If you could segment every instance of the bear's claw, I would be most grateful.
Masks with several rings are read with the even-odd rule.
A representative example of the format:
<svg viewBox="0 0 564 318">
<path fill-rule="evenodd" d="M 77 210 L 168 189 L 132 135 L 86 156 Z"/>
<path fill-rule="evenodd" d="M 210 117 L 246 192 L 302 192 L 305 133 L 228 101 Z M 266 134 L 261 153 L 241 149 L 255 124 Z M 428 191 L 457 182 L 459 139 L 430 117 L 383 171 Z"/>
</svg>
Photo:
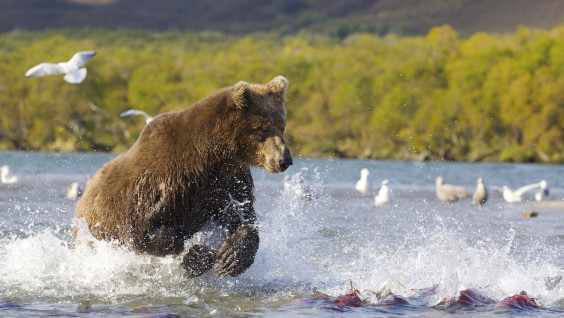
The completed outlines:
<svg viewBox="0 0 564 318">
<path fill-rule="evenodd" d="M 209 247 L 201 244 L 191 246 L 189 250 L 183 257 L 183 264 L 187 271 L 187 275 L 192 278 L 199 276 L 212 269 L 213 265 L 215 261 L 213 251 Z"/>
<path fill-rule="evenodd" d="M 259 243 L 259 235 L 255 225 L 240 225 L 237 229 L 221 246 L 215 253 L 215 258 L 216 264 L 214 268 L 214 271 L 217 276 L 224 277 L 228 275 L 232 276 L 236 276 L 242 273 L 253 264 L 255 255 L 258 249 Z"/>
</svg>

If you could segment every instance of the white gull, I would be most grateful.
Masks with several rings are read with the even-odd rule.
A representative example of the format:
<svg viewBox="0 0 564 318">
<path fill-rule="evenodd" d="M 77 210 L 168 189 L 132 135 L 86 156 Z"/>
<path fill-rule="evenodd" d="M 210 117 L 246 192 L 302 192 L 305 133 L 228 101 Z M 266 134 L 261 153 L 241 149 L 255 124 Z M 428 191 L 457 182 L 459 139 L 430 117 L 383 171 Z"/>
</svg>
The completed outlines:
<svg viewBox="0 0 564 318">
<path fill-rule="evenodd" d="M 465 189 L 461 187 L 443 183 L 443 177 L 436 177 L 436 192 L 437 196 L 441 201 L 446 202 L 450 204 L 459 200 L 460 199 L 469 197 L 470 193 L 465 190 Z"/>
<path fill-rule="evenodd" d="M 25 74 L 26 77 L 40 77 L 50 75 L 66 74 L 64 80 L 72 84 L 77 84 L 82 82 L 85 78 L 87 74 L 86 68 L 80 68 L 96 54 L 94 51 L 82 51 L 74 54 L 68 62 L 52 63 L 42 63 L 31 68 Z"/>
<path fill-rule="evenodd" d="M 10 184 L 14 183 L 18 181 L 18 177 L 14 175 L 9 171 L 9 167 L 7 165 L 3 165 L 5 166 L 0 167 L 0 181 L 4 184 Z"/>
<path fill-rule="evenodd" d="M 149 124 L 153 119 L 153 117 L 149 115 L 145 112 L 140 110 L 131 109 L 120 114 L 120 117 L 126 117 L 139 115 L 143 115 L 146 119 L 146 124 Z"/>
<path fill-rule="evenodd" d="M 72 182 L 70 187 L 67 189 L 66 196 L 67 199 L 76 199 L 82 196 L 83 191 L 78 182 Z"/>
<path fill-rule="evenodd" d="M 505 184 L 503 187 L 503 197 L 507 202 L 512 203 L 521 202 L 522 200 L 522 195 L 527 192 L 534 189 L 541 188 L 542 190 L 543 181 L 546 189 L 546 181 L 543 180 L 541 182 L 523 186 L 514 191 L 510 190 Z"/>
<path fill-rule="evenodd" d="M 378 194 L 375 198 L 375 205 L 377 206 L 381 206 L 389 202 L 390 200 L 389 190 L 387 186 L 388 182 L 389 182 L 387 178 L 381 182 L 381 186 Z"/>
<path fill-rule="evenodd" d="M 367 178 L 370 173 L 368 169 L 364 168 L 363 168 L 360 173 L 361 173 L 361 177 L 357 182 L 355 186 L 355 189 L 363 194 L 368 194 L 369 190 L 369 183 Z"/>
</svg>

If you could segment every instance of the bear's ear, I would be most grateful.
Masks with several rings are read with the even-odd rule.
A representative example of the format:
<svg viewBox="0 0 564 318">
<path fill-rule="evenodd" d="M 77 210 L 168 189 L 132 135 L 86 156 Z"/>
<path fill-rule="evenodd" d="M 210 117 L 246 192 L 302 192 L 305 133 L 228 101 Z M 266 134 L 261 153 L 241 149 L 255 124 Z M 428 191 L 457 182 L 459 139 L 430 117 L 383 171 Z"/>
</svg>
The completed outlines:
<svg viewBox="0 0 564 318">
<path fill-rule="evenodd" d="M 285 77 L 281 76 L 276 76 L 278 77 L 273 78 L 270 82 L 266 84 L 266 87 L 268 91 L 271 95 L 274 95 L 280 98 L 283 98 L 285 94 L 289 84 L 289 82 Z"/>
<path fill-rule="evenodd" d="M 242 109 L 247 107 L 249 103 L 250 91 L 250 84 L 246 82 L 242 81 L 236 84 L 235 84 L 231 92 L 230 96 L 234 106 L 234 108 L 238 109 Z"/>
</svg>

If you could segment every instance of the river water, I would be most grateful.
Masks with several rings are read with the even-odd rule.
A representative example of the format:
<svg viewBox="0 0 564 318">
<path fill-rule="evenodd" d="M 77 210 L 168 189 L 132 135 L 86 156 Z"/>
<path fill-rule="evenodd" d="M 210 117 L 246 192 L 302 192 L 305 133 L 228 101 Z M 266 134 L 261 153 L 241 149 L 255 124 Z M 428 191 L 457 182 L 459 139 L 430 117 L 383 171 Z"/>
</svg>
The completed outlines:
<svg viewBox="0 0 564 318">
<path fill-rule="evenodd" d="M 435 317 L 439 316 L 496 317 L 513 314 L 552 317 L 564 316 L 564 207 L 564 166 L 560 165 L 334 160 L 295 159 L 295 164 L 283 174 L 271 175 L 259 169 L 253 169 L 261 244 L 254 264 L 243 275 L 221 279 L 209 273 L 195 279 L 186 279 L 178 257 L 154 257 L 136 254 L 108 242 L 96 242 L 90 246 L 72 244 L 72 229 L 75 200 L 65 199 L 65 190 L 73 180 L 85 184 L 86 176 L 113 158 L 114 154 L 80 153 L 72 154 L 21 152 L 0 152 L 0 165 L 6 164 L 20 178 L 16 184 L 0 185 L 0 317 L 35 317 L 39 316 L 84 317 L 285 316 Z M 484 178 L 490 197 L 483 210 L 476 209 L 467 198 L 449 206 L 436 199 L 434 181 L 437 176 L 474 192 L 477 177 Z M 540 205 L 533 200 L 534 192 L 526 194 L 523 203 L 509 204 L 502 199 L 501 188 L 506 184 L 512 189 L 542 180 L 548 181 L 553 205 Z M 522 290 L 535 299 L 540 308 L 526 310 L 497 308 L 495 303 Z M 392 200 L 385 206 L 375 207 L 374 198 L 382 179 L 389 179 Z M 351 292 L 351 283 L 362 299 L 361 306 L 335 306 L 331 299 Z M 353 189 L 363 167 L 370 170 L 371 195 L 362 195 Z M 466 306 L 453 305 L 451 300 L 470 289 L 485 299 Z M 304 201 L 294 193 L 299 178 L 302 188 L 311 192 L 313 199 Z M 382 301 L 381 295 L 391 293 L 405 301 L 391 304 Z M 537 218 L 525 218 L 522 213 L 530 209 L 539 213 Z M 284 187 L 282 179 L 286 174 L 291 177 L 289 186 Z"/>
</svg>

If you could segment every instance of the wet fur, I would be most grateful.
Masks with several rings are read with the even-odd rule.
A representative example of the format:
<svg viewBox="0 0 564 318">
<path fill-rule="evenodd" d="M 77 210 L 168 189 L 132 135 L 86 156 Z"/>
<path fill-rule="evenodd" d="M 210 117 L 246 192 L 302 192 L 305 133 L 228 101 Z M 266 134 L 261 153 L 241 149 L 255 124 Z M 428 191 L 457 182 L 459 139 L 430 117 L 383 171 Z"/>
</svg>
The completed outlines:
<svg viewBox="0 0 564 318">
<path fill-rule="evenodd" d="M 247 242 L 251 245 L 242 256 L 251 259 L 237 261 L 241 264 L 231 271 L 220 270 L 224 274 L 237 275 L 251 265 L 258 246 L 258 232 L 255 227 L 256 217 L 253 206 L 254 198 L 253 192 L 254 188 L 250 167 L 257 166 L 265 168 L 265 160 L 281 150 L 271 146 L 273 140 L 282 140 L 285 124 L 284 96 L 288 83 L 283 77 L 277 77 L 266 85 L 250 84 L 242 82 L 224 89 L 183 111 L 166 113 L 158 116 L 144 129 L 136 143 L 127 151 L 105 165 L 94 175 L 77 205 L 75 218 L 84 218 L 93 236 L 101 240 L 116 240 L 136 251 L 157 255 L 180 254 L 184 247 L 184 241 L 200 230 L 207 221 L 213 220 L 232 235 L 220 249 L 223 256 L 231 245 L 241 248 L 241 242 Z M 241 206 L 227 204 L 232 200 L 246 203 Z M 219 265 L 227 268 L 229 264 L 221 264 L 222 259 L 218 253 Z M 249 225 L 246 231 L 236 230 L 244 225 Z"/>
</svg>

